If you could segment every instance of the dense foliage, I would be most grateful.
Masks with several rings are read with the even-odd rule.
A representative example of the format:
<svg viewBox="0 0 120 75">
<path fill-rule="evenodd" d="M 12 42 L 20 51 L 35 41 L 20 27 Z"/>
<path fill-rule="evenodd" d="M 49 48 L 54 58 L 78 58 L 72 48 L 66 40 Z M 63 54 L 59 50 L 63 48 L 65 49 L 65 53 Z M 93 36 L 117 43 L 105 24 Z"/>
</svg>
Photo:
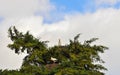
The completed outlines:
<svg viewBox="0 0 120 75">
<path fill-rule="evenodd" d="M 107 69 L 99 63 L 104 63 L 104 61 L 100 58 L 99 54 L 104 52 L 108 48 L 102 45 L 92 45 L 90 44 L 98 39 L 99 38 L 93 38 L 89 40 L 84 41 L 84 43 L 79 42 L 79 40 L 78 39 L 80 34 L 76 35 L 73 40 L 70 40 L 70 43 L 66 45 L 56 45 L 53 47 L 47 47 L 47 41 L 42 41 L 36 38 L 28 32 L 27 31 L 24 35 L 23 33 L 18 31 L 15 27 L 10 27 L 8 31 L 10 39 L 14 42 L 13 43 L 8 45 L 8 47 L 12 49 L 17 54 L 18 54 L 22 53 L 27 52 L 27 54 L 23 61 L 21 68 L 18 70 L 6 70 L 0 71 L 0 75 L 103 75 L 105 74 L 101 71 L 103 70 L 107 70 Z M 54 60 L 50 59 L 53 58 Z"/>
</svg>

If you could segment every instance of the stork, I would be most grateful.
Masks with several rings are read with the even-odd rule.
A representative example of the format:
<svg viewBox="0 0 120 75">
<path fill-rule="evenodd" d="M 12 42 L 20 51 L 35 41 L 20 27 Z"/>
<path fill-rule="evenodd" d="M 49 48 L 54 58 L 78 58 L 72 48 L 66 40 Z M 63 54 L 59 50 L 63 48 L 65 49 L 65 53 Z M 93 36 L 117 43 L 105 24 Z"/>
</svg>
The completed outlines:
<svg viewBox="0 0 120 75">
<path fill-rule="evenodd" d="M 56 58 L 51 57 L 51 59 L 54 63 L 58 60 Z"/>
</svg>

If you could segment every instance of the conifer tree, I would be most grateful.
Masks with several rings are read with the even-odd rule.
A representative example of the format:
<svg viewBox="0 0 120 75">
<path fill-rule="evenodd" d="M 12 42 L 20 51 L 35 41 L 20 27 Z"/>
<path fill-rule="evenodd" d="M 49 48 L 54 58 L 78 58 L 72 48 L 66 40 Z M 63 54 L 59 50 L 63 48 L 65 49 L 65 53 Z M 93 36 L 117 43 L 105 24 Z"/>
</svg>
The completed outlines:
<svg viewBox="0 0 120 75">
<path fill-rule="evenodd" d="M 8 47 L 12 49 L 17 54 L 18 54 L 22 53 L 27 52 L 27 54 L 23 60 L 23 62 L 21 68 L 19 72 L 21 73 L 34 75 L 103 75 L 105 74 L 101 71 L 104 70 L 108 70 L 103 66 L 100 64 L 105 62 L 101 59 L 99 54 L 104 52 L 108 48 L 102 45 L 91 45 L 91 43 L 99 39 L 97 38 L 93 38 L 89 40 L 84 41 L 84 43 L 81 43 L 78 39 L 80 35 L 79 33 L 77 36 L 75 36 L 73 40 L 70 40 L 70 43 L 65 45 L 56 45 L 52 47 L 47 47 L 46 41 L 41 41 L 33 36 L 33 35 L 28 32 L 27 31 L 24 35 L 23 33 L 18 31 L 15 27 L 10 27 L 8 31 L 10 39 L 14 42 L 13 43 L 8 45 Z M 54 59 L 56 60 L 51 60 L 51 58 Z"/>
</svg>

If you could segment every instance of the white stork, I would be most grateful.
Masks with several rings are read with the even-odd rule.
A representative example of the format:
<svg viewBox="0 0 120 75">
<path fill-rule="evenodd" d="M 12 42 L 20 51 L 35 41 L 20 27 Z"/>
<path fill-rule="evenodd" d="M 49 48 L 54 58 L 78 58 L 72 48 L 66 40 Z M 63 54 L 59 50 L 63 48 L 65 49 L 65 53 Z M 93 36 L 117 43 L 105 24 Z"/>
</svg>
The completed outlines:
<svg viewBox="0 0 120 75">
<path fill-rule="evenodd" d="M 58 60 L 56 58 L 51 57 L 51 59 L 54 63 Z"/>
</svg>

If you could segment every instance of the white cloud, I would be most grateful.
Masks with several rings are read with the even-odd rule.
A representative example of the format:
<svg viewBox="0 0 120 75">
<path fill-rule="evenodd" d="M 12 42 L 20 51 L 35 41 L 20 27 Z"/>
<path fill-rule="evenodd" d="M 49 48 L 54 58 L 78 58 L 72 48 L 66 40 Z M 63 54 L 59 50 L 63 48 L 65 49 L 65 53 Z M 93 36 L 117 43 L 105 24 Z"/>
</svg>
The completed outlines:
<svg viewBox="0 0 120 75">
<path fill-rule="evenodd" d="M 7 17 L 21 17 L 30 16 L 34 14 L 35 12 L 46 13 L 50 11 L 51 10 L 53 10 L 51 9 L 55 7 L 51 5 L 49 1 L 50 0 L 0 0 L 0 16 Z"/>
</svg>

